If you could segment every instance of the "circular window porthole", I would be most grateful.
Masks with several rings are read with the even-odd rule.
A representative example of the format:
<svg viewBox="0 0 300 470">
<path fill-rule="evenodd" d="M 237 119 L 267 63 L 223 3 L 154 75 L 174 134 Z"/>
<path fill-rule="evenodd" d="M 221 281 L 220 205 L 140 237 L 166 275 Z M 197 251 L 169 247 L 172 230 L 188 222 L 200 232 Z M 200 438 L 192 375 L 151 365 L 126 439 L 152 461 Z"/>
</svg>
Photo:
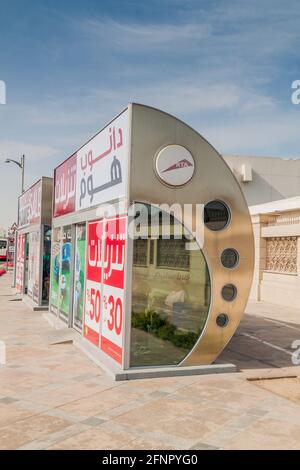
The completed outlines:
<svg viewBox="0 0 300 470">
<path fill-rule="evenodd" d="M 235 249 L 231 248 L 228 248 L 224 250 L 221 255 L 221 262 L 223 266 L 224 267 L 228 269 L 232 269 L 236 267 L 238 265 L 239 259 L 239 255 L 237 251 Z"/>
<path fill-rule="evenodd" d="M 222 289 L 222 296 L 224 300 L 229 302 L 233 301 L 236 297 L 237 295 L 237 291 L 236 287 L 232 284 L 226 284 Z"/>
<path fill-rule="evenodd" d="M 217 316 L 216 321 L 217 326 L 223 328 L 227 326 L 229 322 L 229 318 L 227 314 L 222 313 Z"/>
<path fill-rule="evenodd" d="M 225 203 L 221 201 L 216 200 L 210 202 L 205 205 L 204 210 L 204 220 L 205 226 L 209 229 L 213 231 L 219 231 L 225 228 L 229 224 L 230 220 L 230 211 L 228 207 Z"/>
</svg>

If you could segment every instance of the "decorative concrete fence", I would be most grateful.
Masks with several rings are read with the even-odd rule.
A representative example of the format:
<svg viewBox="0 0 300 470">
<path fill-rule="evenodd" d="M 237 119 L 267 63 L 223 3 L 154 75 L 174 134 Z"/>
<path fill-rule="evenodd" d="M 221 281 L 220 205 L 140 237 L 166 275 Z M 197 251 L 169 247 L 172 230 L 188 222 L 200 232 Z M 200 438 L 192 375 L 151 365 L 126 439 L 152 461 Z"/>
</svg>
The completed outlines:
<svg viewBox="0 0 300 470">
<path fill-rule="evenodd" d="M 264 301 L 280 305 L 298 308 L 300 304 L 300 280 L 299 276 L 300 268 L 300 198 L 293 198 L 250 207 L 250 211 L 252 219 L 255 243 L 255 264 L 253 284 L 250 296 L 252 299 Z"/>
</svg>

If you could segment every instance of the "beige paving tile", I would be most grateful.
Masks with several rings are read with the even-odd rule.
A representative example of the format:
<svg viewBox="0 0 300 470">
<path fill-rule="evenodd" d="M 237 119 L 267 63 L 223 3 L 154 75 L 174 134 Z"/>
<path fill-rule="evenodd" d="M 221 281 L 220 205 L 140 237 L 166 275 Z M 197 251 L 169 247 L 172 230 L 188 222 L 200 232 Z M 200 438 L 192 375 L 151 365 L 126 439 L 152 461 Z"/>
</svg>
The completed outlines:
<svg viewBox="0 0 300 470">
<path fill-rule="evenodd" d="M 139 395 L 135 393 L 124 392 L 121 386 L 117 388 L 109 388 L 108 390 L 104 390 L 98 393 L 88 396 L 88 398 L 82 398 L 78 400 L 73 401 L 62 406 L 58 409 L 69 412 L 76 413 L 79 415 L 90 416 L 98 415 L 101 416 L 101 414 L 107 411 L 125 404 L 132 402 L 136 403 L 139 397 Z"/>
<path fill-rule="evenodd" d="M 291 449 L 299 444 L 300 444 L 300 423 L 297 425 L 282 420 L 268 419 L 262 419 L 249 426 L 246 431 L 239 433 L 225 444 L 224 448 L 229 449 Z"/>
<path fill-rule="evenodd" d="M 70 425 L 71 423 L 65 420 L 59 418 L 51 417 L 44 415 L 37 415 L 29 418 L 14 422 L 12 426 L 8 425 L 0 428 L 0 449 L 4 450 L 7 449 L 16 449 L 25 444 L 36 439 L 59 430 Z"/>
<path fill-rule="evenodd" d="M 73 450 L 77 449 L 98 450 L 119 449 L 123 447 L 132 443 L 134 437 L 129 436 L 125 433 L 117 433 L 111 432 L 106 429 L 97 428 L 93 428 L 75 435 L 58 443 L 48 447 L 48 449 L 66 449 Z"/>
<path fill-rule="evenodd" d="M 14 422 L 18 421 L 19 420 L 27 418 L 34 415 L 36 413 L 35 412 L 21 408 L 18 404 L 11 404 L 7 405 L 3 404 L 0 404 L 0 428 L 9 424 L 10 425 L 12 426 Z"/>
<path fill-rule="evenodd" d="M 277 344 L 288 345 L 292 336 L 300 331 L 299 313 L 264 305 L 249 305 L 238 333 L 223 354 L 238 363 L 244 372 L 237 374 L 168 378 L 115 382 L 73 345 L 49 345 L 49 338 L 53 330 L 38 312 L 32 312 L 21 302 L 11 302 L 1 294 L 8 287 L 7 280 L 0 278 L 0 313 L 1 338 L 7 342 L 8 360 L 7 367 L 0 368 L 0 400 L 0 448 L 7 449 L 172 449 L 199 448 L 254 449 L 300 448 L 300 413 L 298 381 L 293 385 L 287 380 L 276 386 L 267 380 L 263 387 L 247 381 L 248 377 L 261 376 L 269 377 L 275 374 L 295 374 L 300 376 L 300 367 L 293 367 L 281 357 L 247 340 L 241 333 L 249 331 L 266 336 Z M 269 366 L 268 361 L 274 361 L 274 367 Z M 278 327 L 274 320 L 282 322 Z"/>
</svg>

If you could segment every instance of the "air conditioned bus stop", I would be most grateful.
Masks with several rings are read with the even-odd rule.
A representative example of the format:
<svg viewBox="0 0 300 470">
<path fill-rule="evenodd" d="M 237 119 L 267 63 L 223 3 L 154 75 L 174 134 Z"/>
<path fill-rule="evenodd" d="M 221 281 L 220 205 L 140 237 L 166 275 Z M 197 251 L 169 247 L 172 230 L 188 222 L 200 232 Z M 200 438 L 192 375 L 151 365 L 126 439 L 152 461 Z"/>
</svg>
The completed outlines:
<svg viewBox="0 0 300 470">
<path fill-rule="evenodd" d="M 49 301 L 50 271 L 51 235 L 52 215 L 52 194 L 53 178 L 43 177 L 21 195 L 18 200 L 18 226 L 16 238 L 16 246 L 15 283 L 17 292 L 23 295 L 23 300 L 35 310 L 47 310 Z"/>
<path fill-rule="evenodd" d="M 217 151 L 200 134 L 178 119 L 164 112 L 144 105 L 131 104 L 98 133 L 54 170 L 53 224 L 51 257 L 50 308 L 52 322 L 57 328 L 66 326 L 75 330 L 81 347 L 100 364 L 118 378 L 122 378 L 189 373 L 200 373 L 215 361 L 231 338 L 239 324 L 248 298 L 253 273 L 253 243 L 252 228 L 247 206 L 240 188 L 231 171 Z M 226 371 L 226 367 L 212 365 L 211 371 Z M 196 223 L 200 210 L 201 224 Z"/>
</svg>

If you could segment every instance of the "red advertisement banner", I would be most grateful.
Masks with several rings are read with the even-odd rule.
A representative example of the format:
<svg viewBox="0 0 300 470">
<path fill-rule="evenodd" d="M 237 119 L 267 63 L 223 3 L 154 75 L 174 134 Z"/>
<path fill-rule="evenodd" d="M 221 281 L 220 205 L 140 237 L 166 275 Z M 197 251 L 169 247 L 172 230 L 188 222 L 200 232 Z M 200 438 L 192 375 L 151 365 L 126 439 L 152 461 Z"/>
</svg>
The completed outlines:
<svg viewBox="0 0 300 470">
<path fill-rule="evenodd" d="M 124 289 L 125 267 L 127 220 L 126 216 L 112 218 L 88 223 L 87 246 L 86 275 L 85 308 L 84 336 L 90 341 L 97 346 L 106 354 L 121 365 L 123 361 L 123 339 L 124 317 Z"/>
<path fill-rule="evenodd" d="M 101 285 L 102 277 L 103 233 L 103 221 L 94 221 L 89 223 L 88 222 L 87 245 L 86 268 L 85 308 L 84 323 L 84 336 L 91 342 L 99 347 L 100 329 L 101 305 Z"/>
<path fill-rule="evenodd" d="M 74 154 L 56 169 L 54 173 L 54 201 L 53 216 L 56 217 L 73 212 L 75 210 L 76 190 L 76 172 L 77 158 L 76 154 Z"/>
<path fill-rule="evenodd" d="M 38 223 L 40 219 L 41 215 L 41 209 L 42 187 L 42 179 L 20 196 L 19 201 L 19 217 L 18 226 L 19 228 L 31 224 Z"/>
<path fill-rule="evenodd" d="M 104 248 L 103 271 L 103 283 L 102 296 L 103 304 L 101 326 L 101 350 L 111 357 L 120 364 L 122 364 L 123 358 L 123 339 L 124 317 L 124 290 L 125 268 L 126 243 L 127 221 L 126 216 L 110 219 L 105 221 L 104 232 L 105 244 Z"/>
</svg>

